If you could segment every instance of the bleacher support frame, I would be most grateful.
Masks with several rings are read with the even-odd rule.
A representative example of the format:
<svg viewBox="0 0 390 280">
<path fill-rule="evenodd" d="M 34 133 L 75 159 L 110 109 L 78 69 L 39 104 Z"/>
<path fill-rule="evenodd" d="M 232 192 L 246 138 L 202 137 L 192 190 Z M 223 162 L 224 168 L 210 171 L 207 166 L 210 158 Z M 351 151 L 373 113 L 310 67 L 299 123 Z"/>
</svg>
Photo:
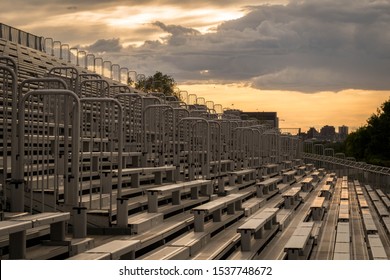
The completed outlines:
<svg viewBox="0 0 390 280">
<path fill-rule="evenodd" d="M 303 164 L 300 138 L 263 125 L 257 120 L 246 120 L 222 110 L 222 106 L 197 95 L 180 91 L 169 97 L 160 92 L 140 92 L 127 84 L 130 77 L 136 81 L 146 77 L 117 64 L 50 38 L 41 38 L 43 52 L 27 47 L 25 37 L 16 42 L 3 41 L 4 29 L 11 35 L 26 36 L 16 30 L 11 32 L 0 23 L 0 95 L 2 99 L 2 164 L 1 183 L 6 207 L 2 208 L 0 230 L 4 237 L 0 241 L 0 249 L 4 248 L 9 258 L 28 258 L 28 240 L 46 240 L 40 245 L 65 246 L 58 255 L 49 257 L 82 259 L 97 258 L 149 259 L 169 251 L 172 258 L 216 258 L 249 259 L 260 257 L 272 242 L 284 242 L 279 233 L 302 218 L 307 231 L 297 230 L 295 236 L 299 239 L 306 238 L 301 250 L 308 259 L 327 219 L 328 204 L 333 203 L 333 192 L 329 186 L 327 199 L 319 196 L 329 178 L 325 169 L 318 168 L 327 162 L 386 176 L 390 175 L 390 169 L 381 169 L 346 159 L 330 159 L 323 155 L 302 154 L 308 164 Z M 349 200 L 348 177 L 344 176 L 338 197 L 337 211 Z M 379 192 L 382 202 L 380 212 L 382 223 L 387 224 L 386 192 Z M 370 206 L 370 201 L 365 201 L 361 195 L 358 200 L 362 213 Z M 312 144 L 312 152 L 325 153 L 325 148 Z M 281 245 L 279 258 L 286 257 L 296 244 L 284 252 Z M 207 254 L 209 242 L 217 250 Z M 46 243 L 50 229 L 55 238 Z M 378 242 L 373 239 L 369 246 L 378 247 Z M 302 258 L 291 253 L 290 258 Z M 3 58 L 3 53 L 13 56 Z"/>
</svg>

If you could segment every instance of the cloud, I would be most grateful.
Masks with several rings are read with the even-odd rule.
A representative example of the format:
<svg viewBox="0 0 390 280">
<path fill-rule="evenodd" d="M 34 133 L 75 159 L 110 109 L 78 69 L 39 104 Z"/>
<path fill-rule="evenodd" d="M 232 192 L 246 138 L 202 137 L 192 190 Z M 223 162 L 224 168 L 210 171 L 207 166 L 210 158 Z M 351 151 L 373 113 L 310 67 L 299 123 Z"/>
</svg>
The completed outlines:
<svg viewBox="0 0 390 280">
<path fill-rule="evenodd" d="M 86 50 L 92 53 L 96 53 L 115 52 L 119 52 L 122 48 L 119 38 L 114 38 L 112 39 L 100 39 L 91 45 L 85 47 Z"/>
<path fill-rule="evenodd" d="M 154 25 L 169 33 L 174 36 L 193 35 L 200 35 L 200 32 L 192 28 L 189 28 L 178 25 L 166 25 L 163 23 L 159 21 L 157 21 L 152 24 Z"/>
<path fill-rule="evenodd" d="M 344 87 L 344 78 L 335 73 L 325 69 L 308 69 L 286 68 L 278 72 L 268 73 L 267 74 L 252 78 L 252 85 L 256 88 L 260 88 L 266 90 L 273 90 L 276 83 L 279 90 L 290 90 L 304 92 L 313 92 L 322 91 L 326 88 L 330 87 L 338 91 L 342 90 Z"/>
<path fill-rule="evenodd" d="M 227 83 L 242 82 L 251 84 L 254 88 L 267 89 L 299 90 L 307 93 L 321 91 L 338 91 L 351 88 L 355 89 L 388 90 L 390 86 L 387 75 L 390 71 L 390 1 L 380 0 L 292 0 L 287 4 L 272 4 L 280 1 L 263 1 L 270 4 L 253 6 L 260 1 L 240 1 L 240 10 L 245 4 L 247 13 L 242 17 L 224 22 L 214 29 L 214 32 L 202 33 L 198 31 L 200 25 L 191 25 L 190 16 L 200 19 L 199 15 L 186 14 L 185 18 L 178 14 L 158 21 L 145 17 L 127 13 L 128 18 L 119 18 L 120 12 L 127 11 L 129 7 L 134 10 L 151 11 L 151 7 L 180 7 L 179 11 L 189 11 L 196 6 L 194 1 L 153 0 L 125 1 L 114 0 L 108 1 L 87 1 L 63 0 L 43 1 L 1 0 L 0 7 L 5 23 L 22 22 L 21 26 L 14 26 L 22 29 L 26 26 L 28 31 L 68 42 L 76 40 L 77 44 L 87 46 L 88 51 L 104 53 L 104 58 L 141 73 L 152 74 L 158 70 L 171 75 L 180 83 L 197 81 Z M 237 1 L 196 1 L 197 7 L 233 7 Z M 28 13 L 30 17 L 19 17 L 24 12 Z M 136 26 L 133 16 L 138 16 Z M 33 5 L 41 9 L 32 9 Z"/>
<path fill-rule="evenodd" d="M 177 78 L 182 81 L 189 80 L 210 80 L 224 82 L 250 81 L 253 87 L 261 89 L 299 90 L 303 92 L 338 91 L 351 88 L 357 89 L 390 90 L 387 74 L 390 70 L 390 15 L 390 1 L 378 1 L 350 0 L 344 1 L 328 0 L 316 1 L 293 1 L 287 5 L 267 5 L 252 7 L 250 12 L 239 19 L 228 21 L 220 25 L 214 33 L 199 34 L 192 29 L 176 25 L 170 26 L 160 22 L 153 24 L 170 34 L 159 44 L 148 49 L 156 60 L 156 66 L 174 69 Z M 145 45 L 133 50 L 132 57 L 136 58 L 148 47 Z M 202 74 L 206 68 L 208 75 Z"/>
<path fill-rule="evenodd" d="M 169 45 L 173 45 L 177 46 L 179 45 L 183 45 L 187 43 L 187 38 L 189 38 L 192 36 L 197 36 L 201 34 L 198 30 L 191 28 L 184 27 L 179 25 L 166 25 L 159 21 L 157 21 L 153 23 L 153 25 L 158 27 L 162 30 L 170 34 L 170 35 L 164 38 L 167 42 Z"/>
<path fill-rule="evenodd" d="M 105 7 L 106 8 L 117 6 L 153 5 L 163 5 L 178 6 L 190 8 L 196 8 L 208 6 L 216 7 L 237 6 L 237 0 L 216 0 L 212 1 L 206 0 L 188 1 L 166 0 L 81 0 L 53 0 L 49 1 L 45 0 L 1 0 L 5 7 L 10 6 L 11 2 L 15 5 L 14 7 L 28 6 L 37 7 L 43 7 L 47 6 L 60 8 L 63 7 L 75 7 L 81 9 L 88 9 L 88 10 Z M 283 0 L 266 0 L 262 1 L 256 0 L 242 0 L 240 4 L 242 6 L 251 5 L 255 3 L 260 3 L 287 2 Z"/>
</svg>

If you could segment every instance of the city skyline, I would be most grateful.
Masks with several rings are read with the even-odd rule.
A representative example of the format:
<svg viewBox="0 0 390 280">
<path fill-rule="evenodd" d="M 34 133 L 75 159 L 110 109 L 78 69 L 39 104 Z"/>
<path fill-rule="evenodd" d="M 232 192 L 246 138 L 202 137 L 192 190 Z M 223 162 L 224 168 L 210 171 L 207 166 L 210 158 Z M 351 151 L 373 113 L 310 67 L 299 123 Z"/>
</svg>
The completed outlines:
<svg viewBox="0 0 390 280">
<path fill-rule="evenodd" d="M 50 1 L 5 0 L 0 3 L 4 23 L 37 35 L 53 38 L 96 54 L 137 72 L 152 75 L 156 70 L 171 75 L 178 83 L 180 89 L 223 105 L 247 111 L 276 111 L 282 121 L 279 127 L 299 127 L 304 131 L 311 127 L 321 127 L 329 123 L 335 126 L 347 125 L 351 131 L 365 124 L 366 120 L 389 98 L 389 84 L 386 74 L 389 70 L 388 44 L 390 20 L 385 16 L 390 10 L 390 1 L 337 1 L 333 0 L 299 1 L 212 1 L 190 1 L 157 0 L 143 1 L 76 1 L 72 0 Z"/>
<path fill-rule="evenodd" d="M 349 131 L 349 127 L 347 125 L 335 126 L 331 124 L 327 124 L 321 127 L 310 127 L 309 130 L 312 128 L 315 128 L 319 133 L 321 129 L 328 126 L 333 127 L 335 129 L 335 133 L 340 133 L 340 129 L 342 128 L 346 128 L 347 134 L 351 133 Z M 305 132 L 304 130 L 303 132 Z"/>
</svg>

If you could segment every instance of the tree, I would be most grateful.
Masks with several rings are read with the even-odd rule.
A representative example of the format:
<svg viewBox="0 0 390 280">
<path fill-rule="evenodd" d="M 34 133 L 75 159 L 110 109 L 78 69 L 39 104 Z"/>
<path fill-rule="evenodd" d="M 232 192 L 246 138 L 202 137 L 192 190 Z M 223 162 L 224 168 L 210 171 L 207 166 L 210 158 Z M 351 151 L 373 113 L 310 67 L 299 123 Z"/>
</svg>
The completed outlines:
<svg viewBox="0 0 390 280">
<path fill-rule="evenodd" d="M 390 99 L 381 105 L 373 115 L 367 120 L 367 124 L 354 132 L 348 135 L 345 143 L 346 151 L 345 151 L 348 156 L 352 156 L 359 160 L 365 161 L 372 164 L 386 166 L 390 166 Z"/>
<path fill-rule="evenodd" d="M 174 78 L 170 76 L 157 71 L 153 76 L 146 77 L 142 79 L 141 79 L 135 84 L 135 88 L 141 90 L 145 92 L 157 92 L 165 94 L 167 96 L 174 96 L 178 97 L 177 94 L 174 89 L 175 89 L 177 83 L 175 82 Z"/>
<path fill-rule="evenodd" d="M 368 133 L 367 126 L 363 126 L 354 132 L 350 133 L 347 138 L 345 142 L 345 154 L 348 156 L 354 157 L 358 160 L 363 160 L 367 161 L 367 157 L 366 156 L 368 152 L 367 149 L 367 144 L 369 141 L 369 137 Z"/>
</svg>

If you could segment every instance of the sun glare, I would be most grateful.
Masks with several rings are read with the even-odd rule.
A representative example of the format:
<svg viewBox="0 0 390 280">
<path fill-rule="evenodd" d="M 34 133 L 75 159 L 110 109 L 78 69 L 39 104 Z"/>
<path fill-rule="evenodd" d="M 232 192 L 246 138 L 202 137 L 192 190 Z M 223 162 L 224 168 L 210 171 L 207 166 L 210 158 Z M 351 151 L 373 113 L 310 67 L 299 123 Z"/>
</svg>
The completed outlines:
<svg viewBox="0 0 390 280">
<path fill-rule="evenodd" d="M 150 7 L 146 10 L 140 7 L 117 7 L 104 21 L 108 26 L 112 26 L 126 28 L 135 28 L 136 26 L 148 24 L 156 21 L 160 21 L 168 25 L 181 25 L 187 27 L 196 29 L 203 33 L 209 32 L 219 24 L 225 21 L 238 18 L 244 15 L 245 12 L 233 10 L 229 11 L 224 9 L 206 8 L 191 10 L 170 6 L 160 6 L 158 7 Z"/>
</svg>

